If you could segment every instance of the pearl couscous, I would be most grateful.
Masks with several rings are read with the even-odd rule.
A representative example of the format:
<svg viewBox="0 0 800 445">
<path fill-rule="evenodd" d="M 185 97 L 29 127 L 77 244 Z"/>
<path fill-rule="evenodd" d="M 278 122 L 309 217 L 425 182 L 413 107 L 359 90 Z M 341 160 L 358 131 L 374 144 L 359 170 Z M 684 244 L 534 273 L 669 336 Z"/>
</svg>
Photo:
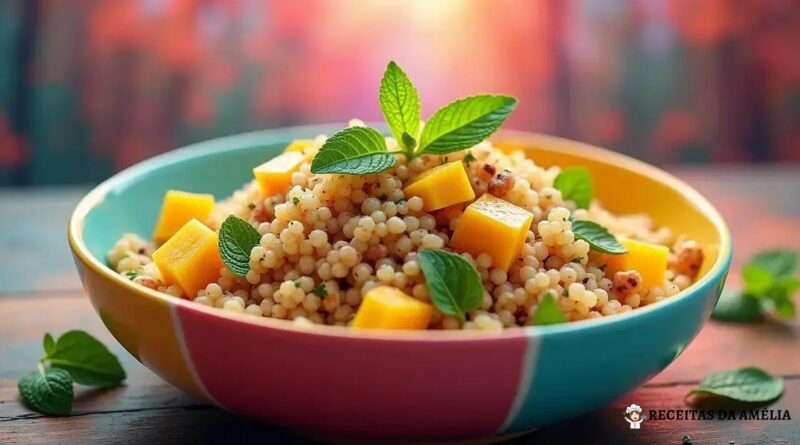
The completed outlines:
<svg viewBox="0 0 800 445">
<path fill-rule="evenodd" d="M 619 314 L 672 297 L 692 283 L 704 258 L 698 243 L 675 235 L 667 228 L 655 227 L 647 215 L 612 215 L 596 199 L 585 209 L 564 198 L 553 182 L 562 169 L 540 167 L 520 151 L 503 152 L 486 140 L 467 150 L 443 155 L 422 155 L 409 161 L 401 155 L 389 170 L 364 176 L 311 173 L 311 162 L 326 139 L 322 135 L 313 140 L 291 144 L 287 151 L 300 154 L 291 172 L 281 177 L 270 176 L 271 186 L 282 182 L 283 189 L 266 195 L 256 178 L 200 217 L 214 241 L 224 219 L 233 214 L 252 224 L 261 239 L 250 251 L 247 271 L 239 276 L 226 266 L 213 265 L 207 285 L 189 294 L 153 261 L 153 251 L 161 245 L 126 233 L 107 254 L 110 266 L 139 285 L 225 311 L 290 320 L 305 327 L 315 324 L 351 326 L 366 294 L 382 285 L 396 289 L 430 310 L 423 327 L 431 329 L 466 329 L 493 330 L 529 325 L 545 295 L 551 297 L 569 322 Z M 453 238 L 471 203 L 486 195 L 510 203 L 530 215 L 518 253 L 513 251 L 510 266 L 500 265 L 495 254 L 453 248 Z M 483 286 L 482 300 L 462 318 L 446 315 L 433 305 L 417 252 L 442 249 L 460 254 L 475 268 Z M 657 282 L 649 283 L 644 268 L 592 250 L 589 243 L 572 232 L 574 222 L 586 220 L 596 221 L 617 237 L 660 248 L 670 248 Z M 462 163 L 472 198 L 434 211 L 420 194 L 408 195 L 408 186 L 427 170 L 452 162 Z M 385 139 L 390 150 L 398 145 L 393 138 Z M 474 233 L 472 238 L 491 237 L 488 233 Z M 356 119 L 349 126 L 363 126 Z"/>
</svg>

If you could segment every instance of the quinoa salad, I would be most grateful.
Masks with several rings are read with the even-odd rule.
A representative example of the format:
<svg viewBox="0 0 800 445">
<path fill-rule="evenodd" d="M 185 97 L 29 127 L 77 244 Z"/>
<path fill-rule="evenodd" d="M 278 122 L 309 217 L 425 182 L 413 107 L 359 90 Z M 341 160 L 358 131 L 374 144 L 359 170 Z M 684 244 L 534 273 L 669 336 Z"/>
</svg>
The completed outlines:
<svg viewBox="0 0 800 445">
<path fill-rule="evenodd" d="M 125 233 L 108 253 L 109 266 L 138 285 L 224 311 L 288 320 L 305 327 L 320 324 L 357 328 L 498 330 L 529 325 L 569 322 L 620 314 L 673 297 L 694 282 L 704 258 L 701 245 L 664 227 L 656 227 L 646 214 L 616 215 L 606 211 L 594 196 L 590 173 L 582 167 L 540 167 L 522 151 L 502 151 L 487 139 L 517 104 L 498 96 L 472 96 L 444 107 L 424 123 L 407 105 L 417 94 L 404 72 L 391 62 L 381 84 L 381 107 L 393 136 L 385 137 L 356 119 L 335 136 L 293 141 L 282 154 L 254 168 L 254 179 L 225 199 L 215 201 L 212 195 L 172 190 L 166 193 L 153 237 Z M 437 115 L 482 97 L 484 108 L 469 123 L 483 123 L 488 132 L 474 134 Z M 455 112 L 469 114 L 476 106 Z"/>
</svg>

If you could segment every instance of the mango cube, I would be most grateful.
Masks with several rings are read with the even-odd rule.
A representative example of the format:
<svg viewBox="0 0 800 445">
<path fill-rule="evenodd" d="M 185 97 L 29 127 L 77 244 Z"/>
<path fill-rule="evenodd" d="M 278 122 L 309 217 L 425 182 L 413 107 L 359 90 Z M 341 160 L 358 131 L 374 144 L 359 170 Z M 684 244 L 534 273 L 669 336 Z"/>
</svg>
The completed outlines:
<svg viewBox="0 0 800 445">
<path fill-rule="evenodd" d="M 606 264 L 605 272 L 607 277 L 612 278 L 615 273 L 620 271 L 635 270 L 641 275 L 643 288 L 649 288 L 663 285 L 665 278 L 669 253 L 669 249 L 665 246 L 620 237 L 619 241 L 628 249 L 628 253 L 619 255 L 612 255 L 604 254 L 600 261 Z"/>
<path fill-rule="evenodd" d="M 358 328 L 399 329 L 412 330 L 426 329 L 433 314 L 433 306 L 418 300 L 393 287 L 385 286 L 379 286 L 367 292 L 355 316 L 352 326 Z"/>
<path fill-rule="evenodd" d="M 193 218 L 182 227 L 166 242 L 153 253 L 152 257 L 160 272 L 166 284 L 176 284 L 181 288 L 186 296 L 193 298 L 199 290 L 205 288 L 209 283 L 214 282 L 218 279 L 223 265 L 218 248 L 218 234 Z"/>
<path fill-rule="evenodd" d="M 297 151 L 291 151 L 282 154 L 254 168 L 253 173 L 255 178 L 259 184 L 262 191 L 265 196 L 271 196 L 276 194 L 283 193 L 291 186 L 291 175 L 298 169 L 305 158 L 303 154 Z"/>
<path fill-rule="evenodd" d="M 474 199 L 475 195 L 462 161 L 454 161 L 433 168 L 421 174 L 410 184 L 403 189 L 406 197 L 418 196 L 423 198 L 423 211 L 432 211 Z"/>
<path fill-rule="evenodd" d="M 285 148 L 284 153 L 297 152 L 305 155 L 305 150 L 313 145 L 314 141 L 309 139 L 295 139 Z"/>
<path fill-rule="evenodd" d="M 508 270 L 514 261 L 519 257 L 533 219 L 533 214 L 522 208 L 487 193 L 466 208 L 455 231 L 451 240 L 450 245 L 456 250 L 467 252 L 476 257 L 482 253 L 488 254 L 492 259 L 492 267 L 501 269 Z"/>
<path fill-rule="evenodd" d="M 161 209 L 160 215 L 153 234 L 153 238 L 157 243 L 161 243 L 167 240 L 185 224 L 192 219 L 196 219 L 200 221 L 205 221 L 213 210 L 215 203 L 213 194 L 198 194 L 175 190 L 168 190 L 165 195 Z"/>
</svg>

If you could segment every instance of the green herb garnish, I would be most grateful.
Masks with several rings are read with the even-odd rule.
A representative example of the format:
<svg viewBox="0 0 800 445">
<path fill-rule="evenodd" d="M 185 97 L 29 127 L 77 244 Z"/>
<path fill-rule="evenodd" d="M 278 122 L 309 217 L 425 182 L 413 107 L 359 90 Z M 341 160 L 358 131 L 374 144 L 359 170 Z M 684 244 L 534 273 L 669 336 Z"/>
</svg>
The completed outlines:
<svg viewBox="0 0 800 445">
<path fill-rule="evenodd" d="M 609 232 L 606 228 L 594 222 L 585 220 L 572 220 L 572 230 L 576 239 L 582 239 L 589 243 L 591 249 L 604 253 L 614 255 L 627 253 L 628 251 L 617 239 L 614 235 Z"/>
<path fill-rule="evenodd" d="M 379 96 L 381 110 L 393 135 L 400 147 L 399 151 L 389 152 L 384 138 L 377 130 L 367 127 L 352 127 L 339 131 L 325 142 L 312 162 L 311 172 L 321 174 L 332 174 L 365 175 L 383 172 L 395 164 L 395 154 L 402 154 L 409 160 L 424 154 L 440 155 L 468 148 L 482 141 L 497 130 L 516 106 L 518 100 L 509 96 L 487 95 L 472 96 L 457 100 L 436 111 L 420 132 L 420 101 L 413 83 L 395 62 L 390 62 L 381 81 Z"/>
<path fill-rule="evenodd" d="M 408 151 L 413 151 L 416 144 L 415 136 L 419 133 L 421 104 L 416 88 L 406 74 L 395 62 L 391 61 L 387 66 L 380 84 L 379 93 L 379 100 L 381 111 L 395 139 Z"/>
<path fill-rule="evenodd" d="M 300 198 L 296 196 L 295 195 L 292 199 L 293 204 L 295 205 L 299 205 L 300 201 Z"/>
<path fill-rule="evenodd" d="M 723 292 L 712 314 L 712 318 L 722 321 L 737 322 L 756 322 L 762 320 L 764 312 L 772 311 L 779 316 L 787 318 L 793 318 L 797 312 L 792 297 L 800 288 L 800 280 L 794 276 L 797 270 L 798 256 L 796 252 L 781 250 L 771 250 L 757 254 L 743 267 L 741 272 L 744 289 L 734 292 Z"/>
<path fill-rule="evenodd" d="M 531 321 L 531 325 L 543 325 L 563 323 L 567 322 L 568 320 L 566 316 L 558 306 L 555 299 L 554 292 L 548 291 L 543 297 L 536 310 Z"/>
<path fill-rule="evenodd" d="M 772 402 L 781 396 L 784 390 L 784 380 L 780 377 L 774 377 L 759 368 L 751 367 L 710 373 L 699 383 L 698 387 L 689 392 L 686 397 L 696 405 L 718 405 L 728 403 L 732 401 L 756 404 L 764 404 Z"/>
<path fill-rule="evenodd" d="M 592 179 L 588 169 L 584 167 L 570 167 L 563 170 L 558 174 L 554 181 L 554 187 L 560 191 L 564 200 L 570 200 L 574 202 L 578 208 L 585 209 L 589 207 L 594 195 L 594 187 Z"/>
<path fill-rule="evenodd" d="M 367 127 L 351 127 L 340 131 L 328 138 L 312 161 L 311 169 L 312 173 L 333 173 L 355 175 L 365 175 L 383 172 L 394 165 L 395 161 L 394 155 L 388 152 L 384 137 L 377 130 Z"/>
<path fill-rule="evenodd" d="M 584 257 L 577 257 L 573 259 L 570 262 L 574 263 L 579 264 L 582 262 L 583 258 Z"/>
<path fill-rule="evenodd" d="M 139 272 L 135 270 L 129 270 L 125 272 L 125 276 L 130 280 L 132 280 L 136 278 L 139 274 Z"/>
<path fill-rule="evenodd" d="M 226 266 L 235 274 L 239 276 L 245 276 L 249 270 L 250 251 L 260 243 L 261 235 L 249 222 L 230 214 L 222 224 L 219 231 L 219 239 L 218 243 L 221 257 Z"/>
<path fill-rule="evenodd" d="M 470 163 L 476 161 L 476 159 L 473 154 L 469 151 L 468 151 L 465 156 L 463 160 L 469 167 Z"/>
<path fill-rule="evenodd" d="M 419 152 L 431 154 L 444 154 L 465 149 L 480 143 L 499 128 L 516 106 L 518 100 L 509 96 L 480 95 L 472 96 L 457 100 L 436 111 L 424 127 L 421 135 Z"/>
<path fill-rule="evenodd" d="M 106 387 L 118 385 L 125 379 L 126 375 L 118 359 L 99 341 L 84 331 L 69 331 L 61 336 L 57 341 L 48 333 L 44 335 L 43 344 L 45 354 L 39 361 L 37 370 L 27 375 L 18 382 L 18 389 L 25 404 L 30 408 L 43 414 L 59 416 L 68 415 L 71 411 L 73 399 L 73 382 L 88 385 Z"/>
<path fill-rule="evenodd" d="M 418 254 L 418 261 L 425 277 L 426 285 L 429 291 L 432 303 L 444 314 L 455 316 L 464 321 L 466 313 L 478 307 L 482 301 L 484 290 L 480 276 L 472 264 L 458 254 L 440 250 L 420 250 Z"/>
<path fill-rule="evenodd" d="M 319 285 L 314 288 L 312 292 L 317 296 L 321 298 L 325 298 L 328 294 L 327 289 L 324 283 L 320 283 Z"/>
</svg>

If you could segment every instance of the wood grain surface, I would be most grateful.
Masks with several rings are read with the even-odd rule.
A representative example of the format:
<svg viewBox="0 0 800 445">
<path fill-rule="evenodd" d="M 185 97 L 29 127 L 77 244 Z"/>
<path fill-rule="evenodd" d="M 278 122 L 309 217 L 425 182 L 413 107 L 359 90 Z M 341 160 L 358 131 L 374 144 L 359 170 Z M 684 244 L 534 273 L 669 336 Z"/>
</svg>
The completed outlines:
<svg viewBox="0 0 800 445">
<path fill-rule="evenodd" d="M 206 405 L 168 385 L 126 353 L 102 325 L 80 288 L 65 241 L 65 226 L 70 210 L 87 188 L 0 191 L 0 251 L 7 254 L 0 256 L 0 443 L 235 443 L 254 442 L 295 444 L 316 442 L 290 431 L 248 420 Z M 770 322 L 754 325 L 733 325 L 710 321 L 676 361 L 648 383 L 599 410 L 509 441 L 514 444 L 680 444 L 684 435 L 691 435 L 694 444 L 800 444 L 800 324 Z M 681 170 L 676 173 L 701 191 L 719 208 L 735 235 L 735 260 L 728 286 L 738 287 L 738 269 L 751 254 L 766 247 L 779 246 L 800 251 L 800 168 L 770 168 L 754 169 Z M 60 333 L 75 328 L 84 329 L 101 339 L 119 356 L 129 376 L 123 387 L 101 390 L 77 386 L 73 415 L 63 418 L 49 418 L 27 410 L 19 401 L 16 380 L 33 370 L 42 352 L 41 340 L 44 332 Z M 640 430 L 630 430 L 622 417 L 626 406 L 634 402 L 646 409 L 688 409 L 683 396 L 708 372 L 750 365 L 759 366 L 786 379 L 786 393 L 771 408 L 789 410 L 792 420 L 645 420 Z"/>
</svg>

